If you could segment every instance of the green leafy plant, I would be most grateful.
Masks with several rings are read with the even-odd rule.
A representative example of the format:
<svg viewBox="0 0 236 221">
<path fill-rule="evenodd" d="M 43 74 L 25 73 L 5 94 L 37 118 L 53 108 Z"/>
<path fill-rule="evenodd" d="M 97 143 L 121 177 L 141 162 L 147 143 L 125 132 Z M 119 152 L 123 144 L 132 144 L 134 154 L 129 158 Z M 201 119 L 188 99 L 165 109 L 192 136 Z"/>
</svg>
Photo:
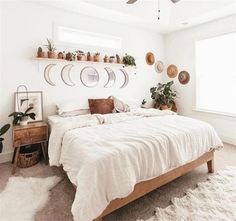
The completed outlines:
<svg viewBox="0 0 236 221">
<path fill-rule="evenodd" d="M 10 126 L 10 124 L 8 124 L 4 125 L 4 126 L 0 128 L 0 154 L 2 152 L 3 148 L 3 144 L 4 138 L 2 138 L 2 134 L 3 135 L 9 130 Z"/>
<path fill-rule="evenodd" d="M 157 83 L 159 84 L 155 87 L 153 87 L 150 89 L 151 95 L 151 97 L 154 101 L 154 107 L 159 109 L 160 105 L 166 105 L 169 107 L 170 107 L 175 104 L 174 100 L 175 100 L 177 96 L 177 92 L 172 90 L 171 87 L 174 83 L 174 81 L 171 81 L 165 84 Z"/>
<path fill-rule="evenodd" d="M 9 115 L 9 117 L 12 117 L 13 115 L 13 125 L 15 125 L 19 123 L 21 121 L 22 121 L 23 118 L 27 118 L 29 117 L 34 120 L 35 120 L 35 118 L 36 114 L 31 112 L 32 113 L 28 113 L 33 109 L 33 107 L 29 107 L 25 112 L 14 112 Z"/>
<path fill-rule="evenodd" d="M 96 54 L 95 52 L 95 56 L 100 56 L 100 53 L 98 51 Z"/>
<path fill-rule="evenodd" d="M 52 41 L 47 38 L 47 43 L 49 44 L 45 45 L 47 47 L 48 51 L 53 52 L 56 50 L 55 45 L 54 47 L 53 41 Z"/>
<path fill-rule="evenodd" d="M 136 66 L 135 59 L 133 56 L 126 54 L 125 55 L 123 58 L 123 63 L 127 66 Z"/>
</svg>

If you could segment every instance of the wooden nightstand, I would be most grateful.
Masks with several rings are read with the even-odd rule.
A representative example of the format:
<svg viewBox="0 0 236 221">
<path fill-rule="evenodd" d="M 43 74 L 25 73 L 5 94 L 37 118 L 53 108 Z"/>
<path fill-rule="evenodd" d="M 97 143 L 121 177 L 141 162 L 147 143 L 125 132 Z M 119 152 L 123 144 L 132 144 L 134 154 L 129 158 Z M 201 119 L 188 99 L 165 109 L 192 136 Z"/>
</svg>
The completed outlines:
<svg viewBox="0 0 236 221">
<path fill-rule="evenodd" d="M 47 151 L 48 131 L 48 127 L 47 123 L 43 122 L 38 122 L 34 123 L 29 123 L 28 125 L 24 126 L 17 125 L 13 127 L 13 147 L 15 148 L 14 155 L 14 163 L 12 172 L 14 175 L 17 166 L 17 162 L 21 146 L 36 144 L 40 143 L 45 161 L 47 162 Z"/>
</svg>

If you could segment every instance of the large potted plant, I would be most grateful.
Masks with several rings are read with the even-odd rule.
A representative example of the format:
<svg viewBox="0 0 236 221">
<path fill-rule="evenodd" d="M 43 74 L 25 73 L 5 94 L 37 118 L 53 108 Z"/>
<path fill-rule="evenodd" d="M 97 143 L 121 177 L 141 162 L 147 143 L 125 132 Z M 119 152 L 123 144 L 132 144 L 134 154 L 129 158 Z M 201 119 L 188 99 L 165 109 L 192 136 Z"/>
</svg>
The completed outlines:
<svg viewBox="0 0 236 221">
<path fill-rule="evenodd" d="M 3 148 L 3 144 L 4 138 L 2 138 L 2 134 L 3 135 L 9 130 L 10 126 L 10 124 L 8 124 L 4 125 L 4 126 L 0 128 L 0 153 L 2 153 Z"/>
<path fill-rule="evenodd" d="M 158 108 L 162 110 L 167 109 L 172 109 L 173 105 L 175 105 L 175 100 L 177 96 L 177 92 L 172 90 L 171 87 L 174 83 L 174 81 L 171 81 L 165 84 L 157 83 L 159 84 L 155 87 L 153 87 L 150 89 L 151 95 L 151 97 L 154 101 L 154 108 Z"/>
<path fill-rule="evenodd" d="M 13 125 L 15 125 L 19 123 L 20 123 L 21 126 L 24 126 L 28 124 L 28 119 L 30 118 L 34 120 L 35 120 L 35 118 L 36 114 L 31 112 L 32 113 L 28 113 L 33 109 L 33 107 L 29 107 L 25 112 L 14 112 L 9 115 L 9 117 L 12 117 L 13 115 Z"/>
</svg>

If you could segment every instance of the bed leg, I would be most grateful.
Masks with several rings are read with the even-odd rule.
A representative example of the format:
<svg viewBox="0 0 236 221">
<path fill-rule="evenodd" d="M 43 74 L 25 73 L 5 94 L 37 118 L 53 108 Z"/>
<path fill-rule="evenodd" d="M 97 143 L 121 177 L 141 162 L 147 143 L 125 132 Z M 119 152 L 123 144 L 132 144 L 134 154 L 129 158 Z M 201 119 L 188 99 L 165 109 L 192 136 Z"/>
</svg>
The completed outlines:
<svg viewBox="0 0 236 221">
<path fill-rule="evenodd" d="M 213 159 L 207 162 L 208 172 L 209 173 L 214 173 L 214 157 Z"/>
</svg>

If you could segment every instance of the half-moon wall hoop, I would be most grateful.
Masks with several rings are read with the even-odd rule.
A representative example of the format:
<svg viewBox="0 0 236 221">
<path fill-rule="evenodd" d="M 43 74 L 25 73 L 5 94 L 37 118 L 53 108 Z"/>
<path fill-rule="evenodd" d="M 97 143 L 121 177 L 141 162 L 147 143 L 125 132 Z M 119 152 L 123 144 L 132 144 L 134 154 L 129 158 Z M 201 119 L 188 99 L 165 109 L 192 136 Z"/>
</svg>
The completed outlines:
<svg viewBox="0 0 236 221">
<path fill-rule="evenodd" d="M 71 80 L 71 78 L 70 74 L 71 70 L 74 66 L 73 64 L 68 64 L 64 66 L 61 71 L 61 78 L 64 83 L 69 86 L 73 86 L 77 85 Z M 67 79 L 66 77 L 67 75 Z"/>
<path fill-rule="evenodd" d="M 121 69 L 119 70 L 123 73 L 124 77 L 124 83 L 119 87 L 122 88 L 123 88 L 127 86 L 129 82 L 129 77 L 127 71 L 125 69 Z"/>
<path fill-rule="evenodd" d="M 105 69 L 108 75 L 108 80 L 106 84 L 105 83 L 104 88 L 109 88 L 113 86 L 115 84 L 116 78 L 115 72 L 109 67 L 105 67 L 104 69 Z"/>
<path fill-rule="evenodd" d="M 46 66 L 44 70 L 44 77 L 47 83 L 52 86 L 56 86 L 52 81 L 50 78 L 50 70 L 55 66 L 57 65 L 55 64 L 50 64 Z"/>
</svg>

